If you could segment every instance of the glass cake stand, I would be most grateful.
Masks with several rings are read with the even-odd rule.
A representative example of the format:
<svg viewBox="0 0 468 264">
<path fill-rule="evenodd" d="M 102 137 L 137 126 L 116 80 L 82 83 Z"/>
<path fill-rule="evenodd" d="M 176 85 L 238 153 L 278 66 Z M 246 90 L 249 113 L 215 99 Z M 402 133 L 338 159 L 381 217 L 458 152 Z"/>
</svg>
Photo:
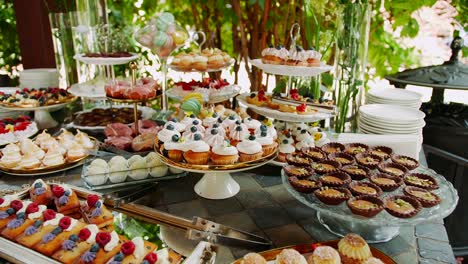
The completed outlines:
<svg viewBox="0 0 468 264">
<path fill-rule="evenodd" d="M 282 169 L 282 180 L 285 187 L 296 199 L 317 211 L 317 217 L 320 223 L 331 232 L 340 237 L 352 232 L 361 235 L 364 239 L 370 243 L 386 242 L 392 239 L 398 235 L 400 226 L 407 225 L 416 225 L 420 223 L 444 218 L 451 214 L 455 209 L 459 199 L 457 192 L 451 183 L 442 176 L 429 168 L 421 166 L 411 172 L 428 174 L 432 176 L 438 181 L 439 189 L 432 191 L 440 197 L 442 201 L 439 205 L 428 208 L 424 208 L 415 216 L 411 218 L 398 218 L 391 215 L 384 210 L 374 217 L 370 218 L 363 217 L 352 213 L 345 202 L 335 206 L 325 204 L 318 200 L 313 193 L 307 194 L 298 192 L 289 184 L 288 177 Z M 396 190 L 391 192 L 385 192 L 379 197 L 384 198 L 388 196 L 403 193 L 404 184 Z M 312 177 L 318 178 L 316 175 Z"/>
</svg>

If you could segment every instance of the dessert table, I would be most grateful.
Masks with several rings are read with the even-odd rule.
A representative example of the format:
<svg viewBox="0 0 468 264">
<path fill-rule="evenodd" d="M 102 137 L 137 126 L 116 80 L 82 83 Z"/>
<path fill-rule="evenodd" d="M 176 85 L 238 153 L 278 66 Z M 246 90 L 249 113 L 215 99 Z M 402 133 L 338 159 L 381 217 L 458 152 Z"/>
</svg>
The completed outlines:
<svg viewBox="0 0 468 264">
<path fill-rule="evenodd" d="M 195 192 L 193 187 L 201 177 L 200 173 L 186 177 L 158 183 L 155 191 L 134 202 L 189 219 L 195 215 L 265 237 L 270 239 L 276 247 L 336 239 L 338 238 L 319 224 L 314 210 L 302 204 L 289 194 L 282 184 L 280 173 L 280 167 L 266 165 L 247 172 L 233 173 L 233 177 L 240 185 L 240 192 L 234 197 L 221 200 L 211 200 L 200 197 Z M 456 263 L 443 222 L 440 218 L 433 222 L 412 226 L 405 226 L 401 228 L 400 235 L 385 243 L 371 244 L 393 258 L 398 263 Z M 56 180 L 79 186 L 84 186 L 80 177 L 81 167 L 58 173 L 43 177 L 48 180 Z M 246 254 L 248 250 L 221 246 L 218 254 L 216 263 L 228 263 Z M 30 184 L 34 181 L 35 177 L 18 177 L 6 175 L 0 175 L 0 189 L 11 188 L 18 188 L 23 184 Z M 420 160 L 422 164 L 426 163 L 422 153 Z"/>
</svg>

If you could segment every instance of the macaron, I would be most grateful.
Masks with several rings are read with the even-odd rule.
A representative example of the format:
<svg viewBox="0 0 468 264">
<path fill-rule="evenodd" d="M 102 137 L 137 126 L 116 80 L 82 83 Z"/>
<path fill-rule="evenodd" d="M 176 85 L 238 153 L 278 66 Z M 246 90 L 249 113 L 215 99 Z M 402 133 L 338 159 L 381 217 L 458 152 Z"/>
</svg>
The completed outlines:
<svg viewBox="0 0 468 264">
<path fill-rule="evenodd" d="M 170 24 L 174 24 L 175 19 L 173 15 L 171 13 L 165 12 L 164 12 L 157 18 L 156 23 L 157 28 L 161 31 L 166 31 L 168 27 Z"/>
<path fill-rule="evenodd" d="M 163 47 L 166 43 L 168 41 L 169 37 L 165 32 L 159 31 L 155 34 L 155 35 L 153 39 L 153 44 L 158 47 Z"/>
</svg>

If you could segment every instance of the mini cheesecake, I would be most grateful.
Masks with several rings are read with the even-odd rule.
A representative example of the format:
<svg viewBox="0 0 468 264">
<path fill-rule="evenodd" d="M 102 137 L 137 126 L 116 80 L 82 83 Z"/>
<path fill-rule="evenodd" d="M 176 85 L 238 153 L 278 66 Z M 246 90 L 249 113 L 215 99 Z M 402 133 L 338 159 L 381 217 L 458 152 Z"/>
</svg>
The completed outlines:
<svg viewBox="0 0 468 264">
<path fill-rule="evenodd" d="M 313 180 L 309 179 L 300 179 L 296 177 L 292 177 L 288 178 L 290 185 L 297 191 L 303 193 L 311 193 L 316 190 L 322 187 L 322 185 L 320 181 Z"/>
<path fill-rule="evenodd" d="M 347 201 L 347 205 L 351 211 L 355 214 L 370 218 L 371 217 L 373 217 L 379 213 L 384 209 L 384 205 L 383 201 L 379 198 L 374 196 L 364 195 L 360 196 L 354 197 Z"/>
<path fill-rule="evenodd" d="M 379 197 L 382 193 L 382 189 L 378 186 L 377 185 L 370 182 L 364 182 L 354 181 L 349 184 L 349 189 L 353 195 L 358 196 L 363 195 L 374 196 Z"/>
<path fill-rule="evenodd" d="M 385 200 L 385 210 L 390 214 L 396 217 L 401 218 L 410 218 L 415 216 L 421 209 L 421 205 L 419 201 L 409 196 L 396 195 L 389 197 Z"/>
<path fill-rule="evenodd" d="M 361 143 L 348 143 L 350 144 L 345 144 L 345 148 L 346 146 L 344 153 L 346 153 L 354 156 L 358 154 L 367 152 L 369 148 L 370 147 L 366 145 Z"/>
<path fill-rule="evenodd" d="M 312 165 L 312 167 L 316 173 L 320 174 L 324 174 L 331 173 L 337 171 L 341 168 L 341 164 L 339 162 L 330 160 L 324 160 L 322 161 L 314 162 Z"/>
<path fill-rule="evenodd" d="M 300 155 L 292 154 L 290 154 L 286 156 L 286 159 L 287 163 L 291 165 L 307 167 L 310 166 L 310 161 L 307 157 Z"/>
<path fill-rule="evenodd" d="M 380 163 L 378 167 L 379 171 L 383 172 L 384 173 L 399 177 L 403 177 L 408 171 L 409 170 L 405 167 L 396 163 Z"/>
<path fill-rule="evenodd" d="M 367 151 L 371 154 L 376 155 L 380 157 L 384 160 L 388 159 L 393 154 L 393 150 L 391 148 L 384 146 L 376 146 L 371 148 Z"/>
<path fill-rule="evenodd" d="M 437 205 L 440 204 L 441 200 L 439 196 L 425 189 L 424 189 L 417 187 L 412 186 L 408 186 L 403 189 L 403 190 L 406 195 L 414 198 L 420 202 L 423 207 L 432 207 Z"/>
<path fill-rule="evenodd" d="M 418 173 L 412 173 L 407 175 L 403 178 L 406 185 L 414 186 L 417 187 L 429 190 L 434 190 L 439 188 L 439 186 L 436 180 L 431 176 L 426 174 Z"/>
<path fill-rule="evenodd" d="M 351 194 L 349 190 L 345 188 L 337 187 L 323 187 L 313 192 L 315 196 L 322 202 L 329 205 L 337 205 L 347 200 L 351 197 Z"/>
<path fill-rule="evenodd" d="M 399 186 L 401 186 L 403 182 L 402 179 L 396 176 L 391 175 L 383 173 L 379 173 L 370 177 L 370 181 L 382 189 L 383 191 L 388 192 L 396 190 Z"/>
<path fill-rule="evenodd" d="M 362 166 L 366 167 L 370 169 L 376 169 L 383 159 L 376 155 L 374 155 L 367 153 L 360 153 L 355 156 L 355 157 L 358 164 Z"/>
<path fill-rule="evenodd" d="M 335 142 L 331 142 L 326 144 L 321 147 L 322 151 L 324 151 L 327 155 L 330 154 L 343 152 L 345 150 L 345 146 L 343 144 Z"/>
<path fill-rule="evenodd" d="M 359 165 L 349 165 L 347 166 L 343 166 L 341 169 L 341 171 L 343 171 L 350 175 L 353 180 L 362 180 L 370 176 L 370 170 L 367 168 L 363 166 Z"/>
<path fill-rule="evenodd" d="M 344 153 L 335 153 L 328 155 L 329 160 L 333 160 L 338 162 L 343 166 L 351 165 L 351 164 L 355 163 L 355 159 L 352 155 Z"/>
<path fill-rule="evenodd" d="M 319 181 L 323 184 L 321 185 L 332 187 L 343 187 L 347 185 L 351 182 L 351 177 L 347 174 L 343 172 L 339 171 L 335 171 L 335 172 L 325 174 L 319 178 Z"/>
<path fill-rule="evenodd" d="M 419 166 L 419 162 L 417 160 L 407 156 L 399 155 L 393 155 L 391 158 L 394 163 L 398 164 L 403 166 L 409 170 L 413 170 L 417 168 Z"/>
<path fill-rule="evenodd" d="M 304 155 L 310 159 L 314 161 L 321 161 L 326 159 L 327 157 L 327 156 L 321 149 L 317 147 L 312 147 L 314 148 L 304 148 L 301 150 Z"/>
<path fill-rule="evenodd" d="M 284 171 L 288 177 L 296 177 L 301 179 L 306 178 L 313 176 L 314 172 L 312 168 L 310 167 L 301 167 L 292 165 L 288 165 L 284 167 Z"/>
</svg>

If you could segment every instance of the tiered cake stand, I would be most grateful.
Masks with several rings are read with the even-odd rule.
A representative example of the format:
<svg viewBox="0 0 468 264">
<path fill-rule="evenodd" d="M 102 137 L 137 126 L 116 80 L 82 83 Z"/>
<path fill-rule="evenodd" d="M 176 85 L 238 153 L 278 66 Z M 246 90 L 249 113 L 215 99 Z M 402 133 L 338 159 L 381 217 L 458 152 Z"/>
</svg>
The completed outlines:
<svg viewBox="0 0 468 264">
<path fill-rule="evenodd" d="M 411 172 L 428 174 L 432 176 L 438 181 L 439 189 L 432 191 L 440 197 L 442 201 L 439 205 L 428 208 L 424 208 L 415 216 L 411 218 L 398 218 L 391 215 L 384 210 L 372 218 L 366 218 L 352 213 L 344 201 L 341 205 L 327 205 L 318 200 L 313 193 L 307 194 L 298 192 L 289 184 L 288 177 L 282 169 L 282 180 L 285 187 L 296 199 L 315 210 L 320 223 L 331 232 L 339 236 L 343 236 L 349 233 L 356 233 L 360 235 L 370 243 L 375 243 L 386 242 L 396 237 L 399 233 L 400 226 L 409 225 L 415 225 L 426 222 L 444 218 L 453 212 L 456 207 L 459 198 L 457 193 L 452 184 L 441 175 L 426 167 L 421 166 Z M 396 190 L 391 192 L 384 192 L 381 198 L 385 199 L 388 195 L 402 194 L 402 186 Z"/>
</svg>

